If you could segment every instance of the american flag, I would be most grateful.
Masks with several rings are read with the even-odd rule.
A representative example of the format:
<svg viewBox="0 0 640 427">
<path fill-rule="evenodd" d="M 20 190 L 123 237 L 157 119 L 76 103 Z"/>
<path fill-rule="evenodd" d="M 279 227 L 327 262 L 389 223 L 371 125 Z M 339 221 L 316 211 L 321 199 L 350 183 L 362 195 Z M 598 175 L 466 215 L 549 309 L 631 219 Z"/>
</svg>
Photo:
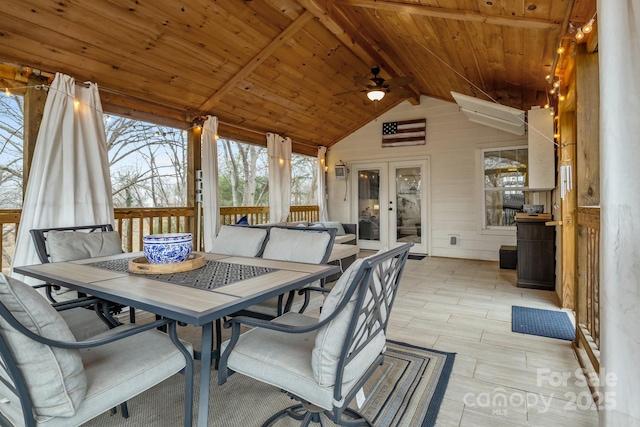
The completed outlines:
<svg viewBox="0 0 640 427">
<path fill-rule="evenodd" d="M 426 119 L 422 119 L 419 119 L 403 121 L 383 123 L 382 130 L 382 147 L 388 147 L 412 145 L 426 145 Z"/>
</svg>

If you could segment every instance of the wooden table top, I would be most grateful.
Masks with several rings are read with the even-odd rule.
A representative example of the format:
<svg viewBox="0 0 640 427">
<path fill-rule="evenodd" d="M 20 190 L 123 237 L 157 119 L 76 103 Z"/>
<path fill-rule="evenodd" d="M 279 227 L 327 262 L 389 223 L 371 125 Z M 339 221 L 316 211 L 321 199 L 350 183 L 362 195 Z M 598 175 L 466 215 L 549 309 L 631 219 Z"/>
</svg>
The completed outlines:
<svg viewBox="0 0 640 427">
<path fill-rule="evenodd" d="M 51 283 L 71 288 L 106 300 L 141 309 L 176 320 L 199 326 L 248 307 L 256 303 L 289 291 L 338 272 L 338 266 L 270 260 L 259 258 L 249 258 L 203 253 L 207 260 L 269 268 L 274 271 L 208 290 L 173 284 L 136 274 L 109 270 L 88 265 L 101 261 L 139 257 L 143 253 L 125 253 L 113 256 L 72 261 L 41 264 L 15 268 L 16 272 Z"/>
</svg>

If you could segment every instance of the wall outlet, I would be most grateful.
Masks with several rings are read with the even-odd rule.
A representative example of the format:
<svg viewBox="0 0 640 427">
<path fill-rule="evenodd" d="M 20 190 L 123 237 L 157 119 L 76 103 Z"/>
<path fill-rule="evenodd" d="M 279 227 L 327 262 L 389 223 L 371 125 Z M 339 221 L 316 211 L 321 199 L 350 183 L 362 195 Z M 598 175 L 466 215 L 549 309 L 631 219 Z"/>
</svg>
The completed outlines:
<svg viewBox="0 0 640 427">
<path fill-rule="evenodd" d="M 459 235 L 455 235 L 451 234 L 450 236 L 449 234 L 449 245 L 458 247 L 459 245 Z"/>
</svg>

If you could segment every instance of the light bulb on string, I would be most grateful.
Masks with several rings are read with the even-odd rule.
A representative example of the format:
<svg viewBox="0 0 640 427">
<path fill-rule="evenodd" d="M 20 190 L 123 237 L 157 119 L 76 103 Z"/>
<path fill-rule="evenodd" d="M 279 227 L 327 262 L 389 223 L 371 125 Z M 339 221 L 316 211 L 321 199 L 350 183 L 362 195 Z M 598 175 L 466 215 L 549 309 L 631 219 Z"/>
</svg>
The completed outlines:
<svg viewBox="0 0 640 427">
<path fill-rule="evenodd" d="M 552 95 L 554 95 L 556 91 L 556 89 L 552 89 L 548 92 Z"/>
<path fill-rule="evenodd" d="M 11 96 L 11 92 L 10 92 L 9 88 L 5 88 L 5 96 L 9 97 Z"/>
<path fill-rule="evenodd" d="M 565 52 L 565 48 L 563 46 L 559 46 L 557 49 L 557 53 L 560 55 L 561 55 Z"/>
<path fill-rule="evenodd" d="M 555 88 L 559 88 L 561 83 L 560 84 L 560 80 L 556 80 L 553 84 L 554 89 Z"/>
<path fill-rule="evenodd" d="M 590 33 L 593 29 L 594 19 L 593 17 L 591 20 L 582 27 L 582 32 L 586 34 Z"/>
<path fill-rule="evenodd" d="M 585 34 L 580 27 L 575 35 L 575 39 L 579 41 L 583 40 L 585 38 Z"/>
<path fill-rule="evenodd" d="M 78 110 L 78 109 L 80 105 L 80 101 L 78 99 L 74 99 L 74 109 L 77 110 Z"/>
</svg>

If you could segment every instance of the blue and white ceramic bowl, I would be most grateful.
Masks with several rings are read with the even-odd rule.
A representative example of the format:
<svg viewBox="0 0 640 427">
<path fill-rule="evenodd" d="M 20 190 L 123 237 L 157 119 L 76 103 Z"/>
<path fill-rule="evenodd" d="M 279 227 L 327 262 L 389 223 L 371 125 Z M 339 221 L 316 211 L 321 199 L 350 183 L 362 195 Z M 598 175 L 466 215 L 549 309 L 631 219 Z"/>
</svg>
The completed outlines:
<svg viewBox="0 0 640 427">
<path fill-rule="evenodd" d="M 143 237 L 143 250 L 146 257 L 150 264 L 168 264 L 186 261 L 192 250 L 192 233 L 165 233 L 163 234 L 155 234 Z"/>
</svg>

